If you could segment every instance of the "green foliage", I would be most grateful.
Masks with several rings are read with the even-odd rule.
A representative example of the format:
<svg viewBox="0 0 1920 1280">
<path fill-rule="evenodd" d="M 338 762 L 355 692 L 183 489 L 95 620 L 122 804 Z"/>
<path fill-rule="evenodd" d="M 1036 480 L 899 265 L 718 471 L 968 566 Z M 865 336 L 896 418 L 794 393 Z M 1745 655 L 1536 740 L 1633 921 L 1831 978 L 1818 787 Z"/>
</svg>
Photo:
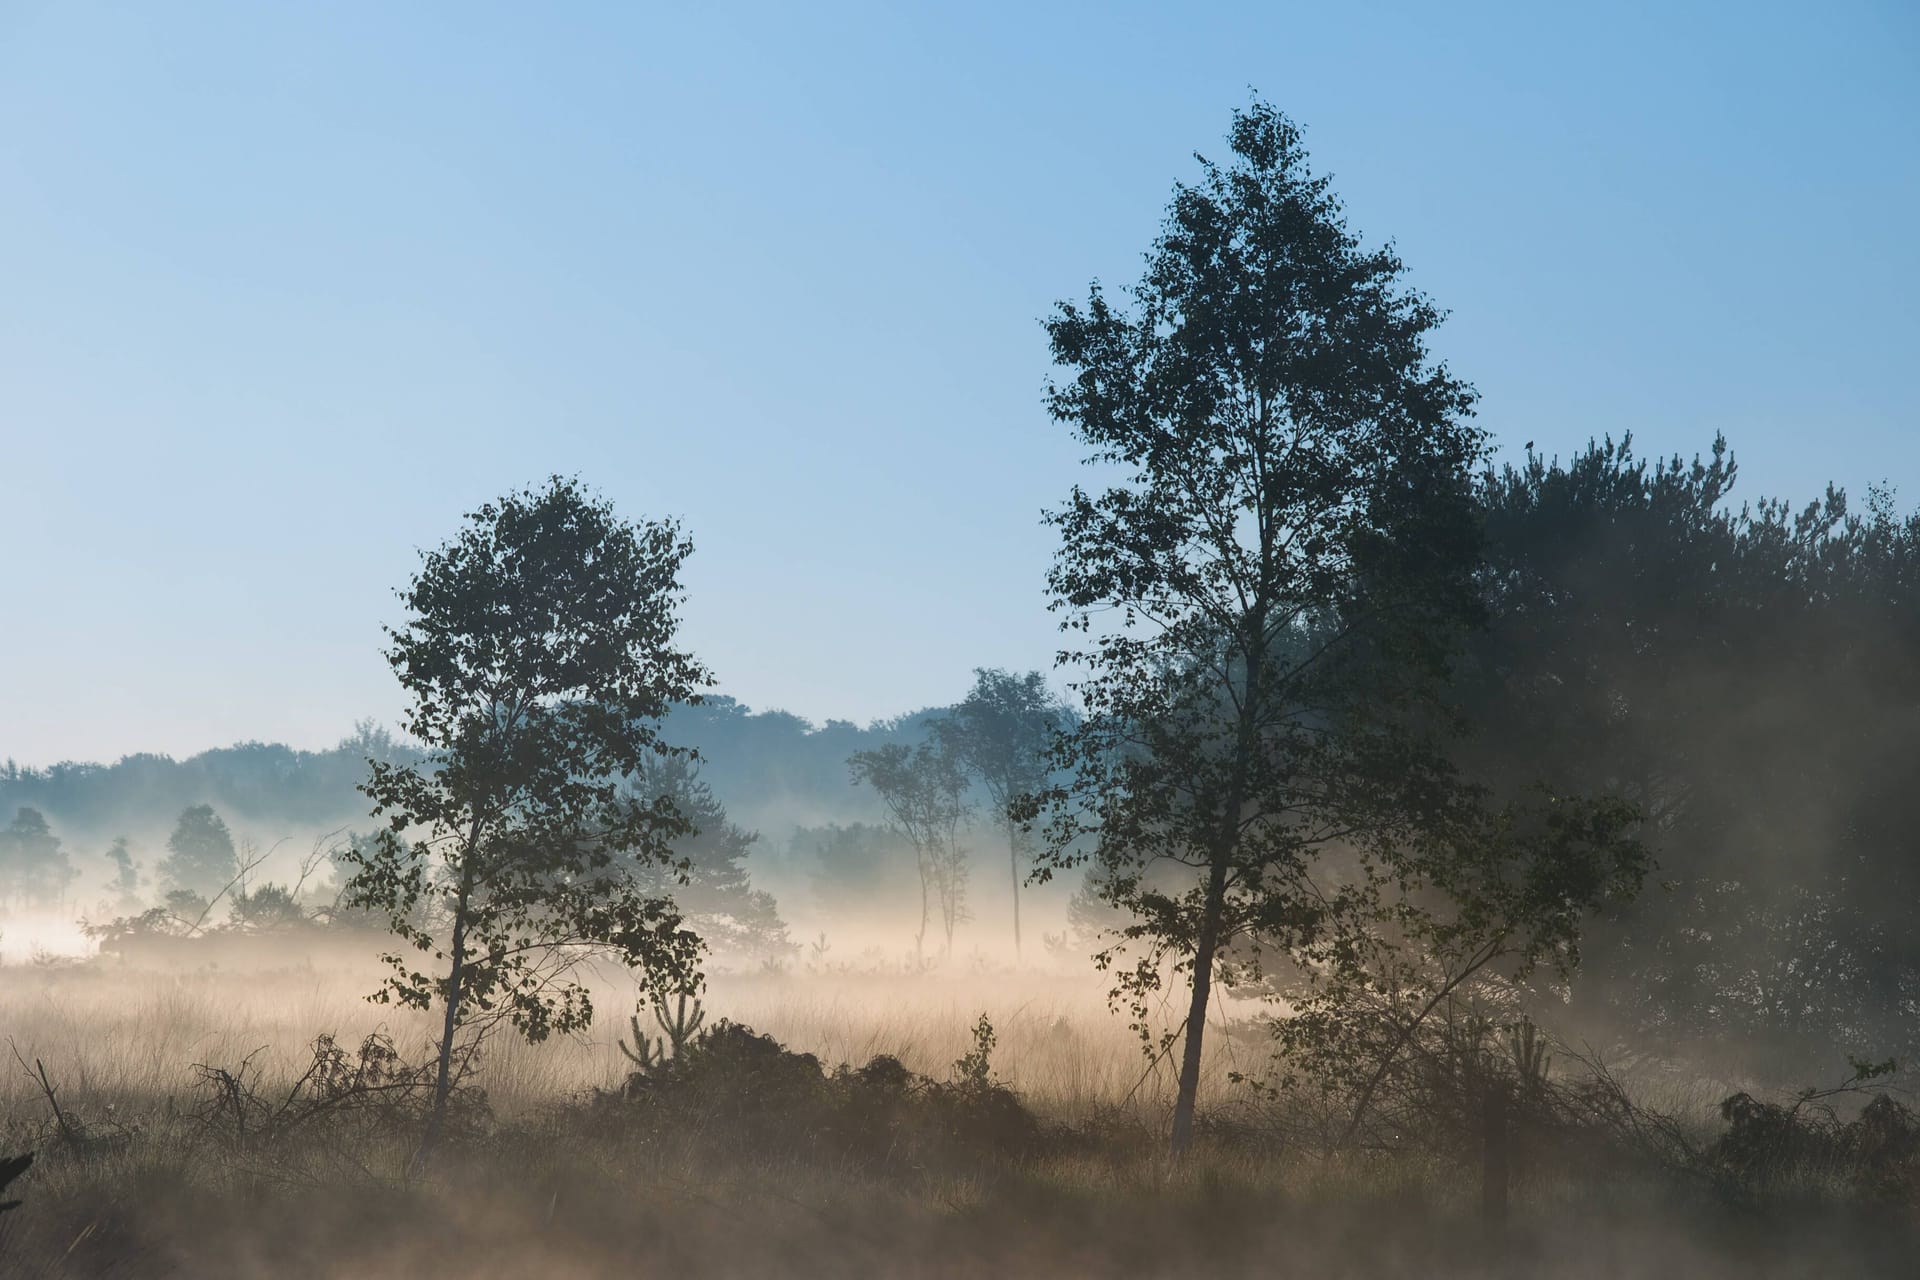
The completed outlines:
<svg viewBox="0 0 1920 1280">
<path fill-rule="evenodd" d="M 1350 1108 L 1345 1137 L 1358 1135 L 1370 1109 L 1391 1098 L 1391 1110 L 1404 1112 L 1430 1093 L 1432 1063 L 1476 1056 L 1498 1020 L 1516 1019 L 1534 1036 L 1520 1004 L 1525 982 L 1543 968 L 1551 980 L 1564 983 L 1577 968 L 1582 927 L 1595 905 L 1631 898 L 1646 871 L 1645 849 L 1633 838 L 1638 816 L 1622 802 L 1547 796 L 1494 810 L 1460 807 L 1457 823 L 1433 829 L 1404 852 L 1394 876 L 1351 896 L 1355 909 L 1298 953 L 1296 966 L 1271 978 L 1265 988 L 1286 1001 L 1290 1011 L 1273 1022 L 1286 1083 L 1309 1081 Z"/>
<path fill-rule="evenodd" d="M 7 827 L 0 830 L 0 900 L 22 905 L 44 906 L 57 904 L 77 874 L 43 814 L 34 808 L 21 806 Z"/>
<path fill-rule="evenodd" d="M 138 892 L 142 879 L 139 868 L 133 859 L 127 837 L 115 837 L 105 856 L 114 873 L 108 887 L 115 896 L 115 907 L 124 913 L 137 909 L 139 904 Z"/>
<path fill-rule="evenodd" d="M 1909 921 L 1920 883 L 1908 846 L 1917 813 L 1903 763 L 1920 748 L 1914 644 L 1920 635 L 1920 522 L 1897 516 L 1883 491 L 1860 509 L 1835 489 L 1801 508 L 1772 500 L 1734 501 L 1738 470 L 1724 439 L 1694 459 L 1638 456 L 1630 438 L 1592 443 L 1565 461 L 1536 454 L 1482 477 L 1489 628 L 1472 636 L 1458 684 L 1462 705 L 1478 730 L 1461 753 L 1467 768 L 1512 792 L 1540 780 L 1567 794 L 1615 791 L 1642 811 L 1661 890 L 1611 907 L 1587 929 L 1586 982 L 1574 985 L 1575 1017 L 1617 1027 L 1666 1052 L 1695 1054 L 1724 1068 L 1799 1073 L 1835 1051 L 1920 1044 L 1907 1007 L 1920 983 L 1920 942 Z"/>
<path fill-rule="evenodd" d="M 634 879 L 636 866 L 673 863 L 672 841 L 688 833 L 688 821 L 665 798 L 635 801 L 622 785 L 653 762 L 681 753 L 661 740 L 656 724 L 673 704 L 692 699 L 708 674 L 673 643 L 681 592 L 677 574 L 691 546 L 672 523 L 627 524 L 570 480 L 555 478 L 543 487 L 513 493 L 472 513 L 456 538 L 430 553 L 402 596 L 409 620 L 391 632 L 387 658 L 410 701 L 403 728 L 424 750 L 423 759 L 371 760 L 365 788 L 384 824 L 373 846 L 349 846 L 344 906 L 379 911 L 414 954 L 432 956 L 435 972 L 398 953 L 385 957 L 393 972 L 375 999 L 443 1011 L 441 1098 L 460 1028 L 503 1018 L 532 1042 L 589 1025 L 593 1006 L 573 970 L 589 956 L 610 956 L 656 990 L 681 989 L 694 982 L 698 943 L 669 897 L 648 892 Z"/>
<path fill-rule="evenodd" d="M 875 918 L 897 915 L 912 909 L 919 892 L 916 855 L 908 842 L 891 826 L 857 822 L 795 828 L 789 837 L 788 856 L 805 867 L 814 908 L 832 924 L 852 929 L 862 928 Z"/>
<path fill-rule="evenodd" d="M 972 1029 L 974 1047 L 954 1063 L 954 1076 L 958 1084 L 983 1090 L 993 1083 L 991 1072 L 991 1054 L 997 1042 L 996 1033 L 987 1015 L 983 1012 Z"/>
<path fill-rule="evenodd" d="M 153 753 L 131 753 L 109 764 L 66 762 L 39 769 L 0 769 L 0 813 L 25 803 L 41 809 L 54 822 L 99 838 L 111 833 L 171 826 L 183 809 L 205 803 L 254 827 L 271 826 L 284 830 L 331 828 L 365 815 L 356 784 L 364 779 L 368 753 L 413 754 L 412 748 L 367 721 L 353 735 L 334 748 L 316 751 L 299 750 L 280 743 L 247 742 L 208 750 L 180 759 Z"/>
<path fill-rule="evenodd" d="M 650 1002 L 651 1012 L 662 1033 L 661 1039 L 656 1042 L 643 1032 L 638 1010 L 629 1019 L 634 1045 L 631 1049 L 624 1041 L 616 1041 L 620 1050 L 642 1073 L 650 1072 L 684 1053 L 704 1023 L 705 1013 L 698 999 L 687 989 L 676 994 L 671 1013 L 664 998 L 655 992 Z"/>
<path fill-rule="evenodd" d="M 1173 1142 L 1189 1140 L 1207 998 L 1225 949 L 1239 939 L 1286 957 L 1321 943 L 1401 870 L 1408 840 L 1448 814 L 1454 782 L 1434 738 L 1443 714 L 1432 704 L 1462 631 L 1479 617 L 1473 573 L 1480 542 L 1470 480 L 1484 440 L 1466 421 L 1475 393 L 1429 357 L 1425 341 L 1440 312 L 1398 283 L 1404 269 L 1391 250 L 1362 248 L 1323 178 L 1312 174 L 1295 125 L 1260 103 L 1233 118 L 1230 168 L 1203 161 L 1200 183 L 1178 187 L 1128 311 L 1094 287 L 1085 306 L 1063 304 L 1048 324 L 1054 358 L 1070 375 L 1050 389 L 1049 405 L 1111 482 L 1103 491 L 1076 489 L 1047 519 L 1062 539 L 1048 582 L 1064 630 L 1087 641 L 1062 659 L 1085 666 L 1085 719 L 1064 737 L 1055 763 L 1068 780 L 1020 810 L 1022 818 L 1046 821 L 1040 875 L 1092 858 L 1101 894 L 1132 917 L 1122 932 L 1134 958 L 1116 986 L 1144 1031 L 1169 961 L 1192 982 Z"/>
<path fill-rule="evenodd" d="M 1836 1087 L 1803 1089 L 1790 1103 L 1768 1102 L 1743 1091 L 1724 1099 L 1718 1110 L 1727 1127 L 1706 1154 L 1712 1168 L 1743 1195 L 1758 1195 L 1816 1178 L 1839 1179 L 1867 1198 L 1909 1208 L 1920 1191 L 1920 1123 L 1911 1110 L 1884 1091 L 1885 1080 L 1898 1066 L 1890 1060 L 1879 1063 L 1852 1062 L 1854 1073 Z M 1841 1120 L 1833 1101 L 1863 1094 L 1869 1099 L 1851 1120 Z"/>
<path fill-rule="evenodd" d="M 207 919 L 213 904 L 205 897 L 191 889 L 175 888 L 164 894 L 162 910 L 176 931 L 186 933 L 197 931 Z"/>
<path fill-rule="evenodd" d="M 283 886 L 267 883 L 254 890 L 242 890 L 234 895 L 229 910 L 231 927 L 248 932 L 279 932 L 308 927 L 314 923 L 290 890 Z"/>
<path fill-rule="evenodd" d="M 82 922 L 82 932 L 97 941 L 103 954 L 124 953 L 127 942 L 155 938 L 184 936 L 189 930 L 167 907 L 161 906 L 132 915 L 116 917 L 104 922 Z"/>
</svg>

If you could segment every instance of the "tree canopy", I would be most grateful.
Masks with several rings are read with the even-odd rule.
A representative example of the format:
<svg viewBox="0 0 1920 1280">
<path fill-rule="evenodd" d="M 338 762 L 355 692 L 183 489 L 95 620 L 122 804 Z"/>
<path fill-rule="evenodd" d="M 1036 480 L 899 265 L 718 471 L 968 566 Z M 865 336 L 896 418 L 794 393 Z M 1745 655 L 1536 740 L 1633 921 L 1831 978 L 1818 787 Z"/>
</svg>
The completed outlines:
<svg viewBox="0 0 1920 1280">
<path fill-rule="evenodd" d="M 21 806 L 5 829 L 0 829 L 0 899 L 19 905 L 50 906 L 58 903 L 76 874 L 58 836 L 54 834 L 44 815 L 32 807 Z"/>
<path fill-rule="evenodd" d="M 375 844 L 347 848 L 346 906 L 380 911 L 413 955 L 431 955 L 438 971 L 429 973 L 403 952 L 385 957 L 393 972 L 375 998 L 444 1011 L 434 1110 L 423 1151 L 432 1149 L 446 1112 L 456 1038 L 464 1026 L 503 1017 L 531 1041 L 589 1025 L 593 1006 L 573 968 L 589 956 L 610 956 L 661 990 L 691 984 L 699 945 L 670 896 L 649 892 L 633 877 L 636 864 L 668 863 L 690 824 L 667 798 L 632 804 L 623 783 L 659 760 L 682 754 L 661 738 L 656 725 L 672 705 L 693 699 L 710 677 L 675 641 L 681 592 L 678 574 L 692 546 L 672 522 L 628 523 L 572 480 L 558 478 L 477 508 L 455 538 L 430 553 L 403 592 L 408 620 L 389 632 L 388 661 L 410 701 L 403 725 L 425 758 L 371 759 L 365 790 L 384 825 Z"/>
<path fill-rule="evenodd" d="M 1070 373 L 1049 391 L 1050 412 L 1074 432 L 1105 482 L 1047 515 L 1062 540 L 1048 582 L 1065 631 L 1080 642 L 1061 657 L 1083 667 L 1084 720 L 1062 738 L 1056 763 L 1070 779 L 1048 795 L 1042 874 L 1092 858 L 1098 892 L 1132 917 L 1121 933 L 1136 949 L 1119 982 L 1142 1023 L 1169 961 L 1190 987 L 1171 1143 L 1177 1153 L 1189 1144 L 1212 984 L 1257 975 L 1265 952 L 1319 968 L 1414 888 L 1466 889 L 1477 823 L 1445 751 L 1443 697 L 1453 655 L 1483 612 L 1475 576 L 1481 541 L 1472 481 L 1485 441 L 1468 420 L 1475 394 L 1427 351 L 1440 312 L 1401 283 L 1404 268 L 1391 249 L 1367 249 L 1349 229 L 1325 178 L 1312 173 L 1296 126 L 1258 103 L 1234 116 L 1229 166 L 1202 160 L 1198 183 L 1178 186 L 1129 308 L 1116 306 L 1096 284 L 1084 305 L 1063 304 L 1047 325 L 1055 361 Z"/>
<path fill-rule="evenodd" d="M 652 807 L 664 803 L 688 823 L 690 830 L 671 841 L 672 864 L 643 860 L 634 867 L 635 880 L 649 892 L 670 896 L 705 946 L 717 955 L 761 961 L 779 961 L 795 950 L 772 894 L 754 887 L 747 862 L 760 834 L 732 823 L 714 790 L 701 776 L 698 765 L 686 756 L 674 755 L 647 762 L 634 782 L 632 802 Z"/>
<path fill-rule="evenodd" d="M 1047 784 L 1054 736 L 1067 720 L 1067 711 L 1047 686 L 1045 675 L 1035 670 L 1018 676 L 1002 669 L 975 669 L 975 682 L 968 695 L 947 714 L 928 720 L 936 740 L 987 790 L 992 819 L 1007 836 L 1012 884 L 1013 926 L 1016 954 L 1021 952 L 1020 891 L 1031 852 L 1029 834 L 1014 814 L 1014 807 L 1023 797 L 1039 793 Z"/>
<path fill-rule="evenodd" d="M 212 899 L 232 883 L 239 870 L 239 859 L 231 833 L 225 822 L 209 804 L 190 806 L 181 813 L 167 844 L 169 852 L 158 867 L 162 882 L 171 890 L 186 891 L 204 899 Z"/>
</svg>

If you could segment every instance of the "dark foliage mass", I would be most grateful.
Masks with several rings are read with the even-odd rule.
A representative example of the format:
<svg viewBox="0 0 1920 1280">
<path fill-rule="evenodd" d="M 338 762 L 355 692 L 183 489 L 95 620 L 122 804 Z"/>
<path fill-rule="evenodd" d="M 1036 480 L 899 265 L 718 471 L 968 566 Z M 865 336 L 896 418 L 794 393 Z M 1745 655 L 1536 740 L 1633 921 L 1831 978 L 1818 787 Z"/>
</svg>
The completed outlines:
<svg viewBox="0 0 1920 1280">
<path fill-rule="evenodd" d="M 1351 230 L 1325 176 L 1313 173 L 1296 126 L 1258 103 L 1235 116 L 1228 164 L 1203 161 L 1200 181 L 1177 187 L 1129 306 L 1115 305 L 1097 285 L 1084 304 L 1063 304 L 1047 326 L 1060 377 L 1047 401 L 1106 479 L 1100 488 L 1075 487 L 1047 520 L 1061 537 L 1048 582 L 1086 715 L 1058 740 L 1053 764 L 1064 779 L 1020 806 L 1024 818 L 1045 824 L 1040 874 L 1092 861 L 1094 891 L 1129 917 L 1102 958 L 1142 1030 L 1171 969 L 1188 1014 L 1170 1035 L 1183 1045 L 1171 1143 L 1176 1153 L 1190 1143 L 1212 989 L 1287 979 L 1296 1006 L 1370 998 L 1423 1009 L 1497 956 L 1517 975 L 1550 958 L 1569 968 L 1580 919 L 1595 903 L 1637 888 L 1641 861 L 1624 807 L 1608 798 L 1525 792 L 1494 806 L 1451 755 L 1447 686 L 1463 638 L 1485 620 L 1473 475 L 1487 444 L 1468 419 L 1476 394 L 1428 351 L 1441 312 L 1403 281 L 1405 267 L 1390 248 L 1367 248 Z"/>
<path fill-rule="evenodd" d="M 794 1157 L 823 1162 L 849 1158 L 871 1167 L 925 1172 L 929 1166 L 965 1167 L 986 1160 L 1022 1160 L 1036 1155 L 1054 1140 L 1012 1091 L 991 1075 L 992 1028 L 983 1018 L 975 1028 L 976 1049 L 956 1063 L 951 1080 L 939 1081 L 912 1072 L 892 1055 L 878 1055 L 859 1067 L 842 1064 L 828 1072 L 814 1055 L 794 1052 L 747 1027 L 723 1020 L 693 1037 L 680 1052 L 630 1076 L 622 1093 L 603 1098 L 601 1113 L 607 1123 L 660 1134 L 698 1132 L 711 1148 L 742 1154 Z"/>
<path fill-rule="evenodd" d="M 239 868 L 238 854 L 231 834 L 224 820 L 208 805 L 195 805 L 182 812 L 167 843 L 168 854 L 159 865 L 159 873 L 167 889 L 187 892 L 209 900 L 224 889 L 234 880 Z"/>
<path fill-rule="evenodd" d="M 911 920 L 918 910 L 919 884 L 913 847 L 892 825 L 860 821 L 795 827 L 787 839 L 791 855 L 806 868 L 813 908 L 834 927 L 879 919 Z"/>
<path fill-rule="evenodd" d="M 1016 955 L 1023 949 L 1019 893 L 1032 864 L 1033 835 L 1017 816 L 1024 797 L 1042 791 L 1049 782 L 1051 752 L 1056 735 L 1072 721 L 1071 713 L 1049 689 L 1044 674 L 1035 670 L 1021 675 L 998 669 L 975 669 L 975 684 L 966 697 L 947 714 L 927 721 L 935 740 L 985 790 L 989 822 L 1002 830 L 1007 838 L 1013 902 L 1012 921 Z"/>
<path fill-rule="evenodd" d="M 17 1156 L 0 1158 L 0 1192 L 5 1192 L 11 1184 L 30 1168 L 34 1159 L 33 1152 Z M 16 1199 L 0 1201 L 0 1213 L 18 1208 L 22 1202 Z"/>
<path fill-rule="evenodd" d="M 1632 903 L 1614 906 L 1589 928 L 1573 1015 L 1588 1027 L 1609 1026 L 1643 1044 L 1795 1072 L 1830 1063 L 1836 1051 L 1872 1055 L 1920 1049 L 1920 936 L 1911 925 L 1920 890 L 1913 851 L 1920 796 L 1905 780 L 1920 736 L 1920 523 L 1896 516 L 1886 493 L 1873 494 L 1863 513 L 1835 491 L 1797 511 L 1781 501 L 1734 502 L 1735 463 L 1721 440 L 1706 458 L 1648 461 L 1623 441 L 1595 444 L 1565 463 L 1537 456 L 1484 477 L 1489 626 L 1473 638 L 1462 686 L 1476 765 L 1512 784 L 1543 778 L 1570 789 L 1610 790 L 1642 810 L 1658 883 Z"/>
</svg>

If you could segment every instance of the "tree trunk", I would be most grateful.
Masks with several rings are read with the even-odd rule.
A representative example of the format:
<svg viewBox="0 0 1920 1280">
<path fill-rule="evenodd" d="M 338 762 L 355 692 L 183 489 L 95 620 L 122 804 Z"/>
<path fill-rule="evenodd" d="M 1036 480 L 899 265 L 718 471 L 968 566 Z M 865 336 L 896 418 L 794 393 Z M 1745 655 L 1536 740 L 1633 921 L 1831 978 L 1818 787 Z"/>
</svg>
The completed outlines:
<svg viewBox="0 0 1920 1280">
<path fill-rule="evenodd" d="M 474 877 L 472 867 L 473 854 L 469 852 L 455 909 L 455 917 L 449 950 L 451 962 L 446 996 L 442 1038 L 438 1052 L 433 1103 L 424 1137 L 415 1158 L 415 1172 L 423 1171 L 440 1140 L 448 1107 L 451 1087 L 451 1063 L 466 964 L 467 909 Z"/>
<path fill-rule="evenodd" d="M 950 868 L 937 883 L 942 915 L 943 937 L 943 961 L 951 959 L 955 921 L 955 912 Z"/>
<path fill-rule="evenodd" d="M 1224 858 L 1216 857 L 1213 861 L 1194 958 L 1192 991 L 1189 1012 L 1184 1029 L 1183 1055 L 1170 1140 L 1170 1153 L 1177 1159 L 1187 1151 L 1192 1142 L 1205 1022 L 1211 991 L 1212 967 L 1217 949 L 1225 895 L 1226 865 Z"/>
<path fill-rule="evenodd" d="M 1016 946 L 1016 961 L 1023 959 L 1020 913 L 1020 902 L 1019 845 L 1018 840 L 1010 835 L 1010 863 L 1012 878 L 1013 927 Z"/>
<path fill-rule="evenodd" d="M 1238 842 L 1262 707 L 1263 663 L 1261 650 L 1265 643 L 1265 606 L 1259 606 L 1253 613 L 1246 633 L 1251 639 L 1244 657 L 1246 682 L 1240 708 L 1233 774 L 1209 857 L 1209 876 L 1193 963 L 1193 983 L 1170 1144 L 1170 1155 L 1179 1159 L 1192 1143 L 1203 1037 L 1212 984 L 1212 968 L 1219 943 L 1230 862 Z"/>
<path fill-rule="evenodd" d="M 919 930 L 916 934 L 916 944 L 915 953 L 916 965 L 924 964 L 924 941 L 929 919 L 929 888 L 928 883 L 930 871 L 924 852 L 918 854 L 921 896 L 921 914 Z"/>
<path fill-rule="evenodd" d="M 1503 1244 L 1507 1219 L 1510 1170 L 1507 1100 L 1504 1086 L 1496 1081 L 1487 1084 L 1483 1104 L 1482 1224 L 1486 1243 L 1496 1250 Z"/>
</svg>

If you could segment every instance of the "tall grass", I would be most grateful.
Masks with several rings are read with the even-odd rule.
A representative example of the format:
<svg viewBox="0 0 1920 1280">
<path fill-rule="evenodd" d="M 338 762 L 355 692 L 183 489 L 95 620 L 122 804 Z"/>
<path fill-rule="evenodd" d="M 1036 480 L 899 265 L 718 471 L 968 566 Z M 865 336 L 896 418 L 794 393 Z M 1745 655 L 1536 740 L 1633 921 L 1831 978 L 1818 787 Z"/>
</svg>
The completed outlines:
<svg viewBox="0 0 1920 1280">
<path fill-rule="evenodd" d="M 314 1036 L 329 1031 L 344 1045 L 378 1029 L 416 1056 L 430 1043 L 430 1019 L 365 1002 L 380 976 L 374 964 L 292 965 L 256 972 L 155 973 L 98 963 L 0 968 L 0 1032 L 24 1064 L 41 1063 L 75 1123 L 118 1140 L 82 1148 L 59 1142 L 39 1080 L 0 1055 L 0 1154 L 38 1146 L 44 1156 L 14 1189 L 28 1203 L 0 1223 L 0 1275 L 417 1277 L 600 1276 L 1461 1276 L 1489 1274 L 1471 1209 L 1478 1191 L 1470 1168 L 1432 1154 L 1356 1152 L 1334 1157 L 1215 1130 L 1187 1162 L 1170 1164 L 1162 1149 L 1169 1068 L 1151 1069 L 1136 1037 L 1108 1007 L 1097 974 L 715 974 L 704 999 L 710 1018 L 744 1023 L 830 1065 L 892 1054 L 915 1072 L 945 1080 L 984 1011 L 998 1034 L 992 1072 L 1070 1138 L 1028 1159 L 868 1166 L 839 1154 L 731 1148 L 719 1155 L 698 1129 L 631 1126 L 590 1097 L 620 1084 L 630 1065 L 615 1045 L 634 992 L 614 979 L 597 983 L 594 1033 L 531 1046 L 501 1034 L 486 1046 L 480 1078 L 498 1123 L 425 1177 L 407 1176 L 415 1133 L 396 1132 L 268 1150 L 209 1142 L 196 1121 L 192 1063 L 233 1066 L 257 1051 L 263 1091 L 285 1085 L 308 1061 Z M 1811 1210 L 1799 1218 L 1742 1218 L 1655 1180 L 1600 1182 L 1545 1152 L 1528 1159 L 1507 1273 L 1556 1277 L 1895 1274 L 1918 1242 L 1907 1225 Z M 1211 1036 L 1205 1098 L 1216 1115 L 1253 1106 L 1226 1073 L 1256 1065 L 1261 1043 L 1243 1033 Z M 1651 1077 L 1648 1084 L 1706 1117 L 1715 1086 Z"/>
</svg>

